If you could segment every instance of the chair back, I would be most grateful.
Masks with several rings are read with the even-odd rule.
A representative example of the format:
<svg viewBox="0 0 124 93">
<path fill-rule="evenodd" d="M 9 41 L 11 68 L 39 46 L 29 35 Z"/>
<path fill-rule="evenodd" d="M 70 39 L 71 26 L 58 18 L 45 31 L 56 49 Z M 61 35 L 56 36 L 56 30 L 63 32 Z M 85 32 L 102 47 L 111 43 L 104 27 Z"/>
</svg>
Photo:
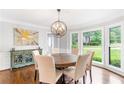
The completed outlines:
<svg viewBox="0 0 124 93">
<path fill-rule="evenodd" d="M 60 49 L 58 48 L 52 48 L 52 53 L 60 53 Z"/>
<path fill-rule="evenodd" d="M 39 76 L 39 80 L 40 82 L 49 83 L 55 83 L 56 81 L 56 72 L 54 58 L 51 56 L 47 56 L 40 55 L 36 56 L 36 58 L 38 65 Z"/>
<path fill-rule="evenodd" d="M 38 69 L 37 60 L 36 62 L 36 57 L 34 56 L 39 55 L 40 55 L 39 51 L 37 50 L 33 50 L 35 51 L 32 51 L 33 58 L 35 63 L 35 69 Z"/>
<path fill-rule="evenodd" d="M 72 54 L 77 55 L 78 55 L 79 49 L 77 48 L 72 48 Z"/>
<path fill-rule="evenodd" d="M 75 80 L 79 80 L 79 78 L 83 77 L 84 74 L 85 76 L 86 67 L 88 60 L 90 56 L 89 54 L 85 55 L 79 55 L 76 65 L 75 74 Z"/>
<path fill-rule="evenodd" d="M 90 70 L 92 66 L 92 60 L 95 53 L 95 51 L 89 50 L 88 53 L 90 56 L 87 63 L 87 70 Z"/>
</svg>

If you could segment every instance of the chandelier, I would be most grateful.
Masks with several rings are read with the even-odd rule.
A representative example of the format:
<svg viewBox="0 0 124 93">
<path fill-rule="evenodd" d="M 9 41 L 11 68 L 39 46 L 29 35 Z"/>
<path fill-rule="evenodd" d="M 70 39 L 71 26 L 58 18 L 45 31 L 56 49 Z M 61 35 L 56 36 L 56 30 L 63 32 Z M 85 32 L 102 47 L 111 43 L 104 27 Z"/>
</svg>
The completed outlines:
<svg viewBox="0 0 124 93">
<path fill-rule="evenodd" d="M 62 21 L 60 21 L 60 13 L 61 9 L 57 9 L 58 15 L 58 20 L 53 23 L 51 27 L 51 30 L 52 34 L 59 38 L 60 38 L 65 35 L 67 31 L 67 27 L 65 23 Z"/>
</svg>

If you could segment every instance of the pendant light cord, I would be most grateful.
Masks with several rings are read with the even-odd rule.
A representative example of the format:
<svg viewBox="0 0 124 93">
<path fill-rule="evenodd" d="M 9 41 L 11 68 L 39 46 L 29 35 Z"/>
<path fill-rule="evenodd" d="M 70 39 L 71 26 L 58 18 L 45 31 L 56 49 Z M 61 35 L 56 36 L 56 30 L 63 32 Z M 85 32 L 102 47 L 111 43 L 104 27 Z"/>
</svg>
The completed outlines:
<svg viewBox="0 0 124 93">
<path fill-rule="evenodd" d="M 61 9 L 57 9 L 58 13 L 58 21 L 60 21 L 60 13 Z"/>
</svg>

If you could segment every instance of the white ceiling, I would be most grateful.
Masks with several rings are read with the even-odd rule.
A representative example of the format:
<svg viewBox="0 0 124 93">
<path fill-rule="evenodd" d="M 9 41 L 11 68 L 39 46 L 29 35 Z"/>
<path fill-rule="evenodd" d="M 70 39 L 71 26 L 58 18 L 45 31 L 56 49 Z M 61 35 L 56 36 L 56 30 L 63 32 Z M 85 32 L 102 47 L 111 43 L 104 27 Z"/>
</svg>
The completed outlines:
<svg viewBox="0 0 124 93">
<path fill-rule="evenodd" d="M 120 9 L 102 10 L 98 9 L 94 10 L 90 9 L 91 10 L 87 9 L 62 9 L 60 15 L 61 13 L 61 20 L 64 21 L 67 25 L 68 29 L 76 29 L 88 26 L 88 25 L 92 25 L 96 23 L 94 22 L 102 22 L 100 23 L 107 21 L 118 18 L 119 17 L 120 17 L 124 16 L 124 9 Z M 25 9 L 1 9 L 0 12 L 0 18 L 8 20 L 11 20 L 16 21 L 23 22 L 39 26 L 47 27 L 49 28 L 53 22 L 57 20 L 57 12 L 55 8 L 55 10 L 53 9 L 46 10 L 44 9 L 38 9 L 40 10 L 32 9 L 29 10 Z"/>
</svg>

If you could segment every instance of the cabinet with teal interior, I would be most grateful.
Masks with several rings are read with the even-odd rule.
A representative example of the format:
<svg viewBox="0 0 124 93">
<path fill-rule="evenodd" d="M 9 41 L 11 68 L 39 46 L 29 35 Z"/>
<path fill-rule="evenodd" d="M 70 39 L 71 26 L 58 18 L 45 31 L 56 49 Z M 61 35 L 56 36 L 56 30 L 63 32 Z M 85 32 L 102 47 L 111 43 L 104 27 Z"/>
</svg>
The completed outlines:
<svg viewBox="0 0 124 93">
<path fill-rule="evenodd" d="M 32 51 L 37 50 L 35 49 L 30 49 L 28 50 L 14 50 L 10 51 L 11 53 L 11 68 L 17 68 L 26 66 L 34 64 L 33 56 L 32 55 Z M 42 53 L 42 49 L 38 49 L 38 50 L 40 53 L 41 55 Z"/>
</svg>

